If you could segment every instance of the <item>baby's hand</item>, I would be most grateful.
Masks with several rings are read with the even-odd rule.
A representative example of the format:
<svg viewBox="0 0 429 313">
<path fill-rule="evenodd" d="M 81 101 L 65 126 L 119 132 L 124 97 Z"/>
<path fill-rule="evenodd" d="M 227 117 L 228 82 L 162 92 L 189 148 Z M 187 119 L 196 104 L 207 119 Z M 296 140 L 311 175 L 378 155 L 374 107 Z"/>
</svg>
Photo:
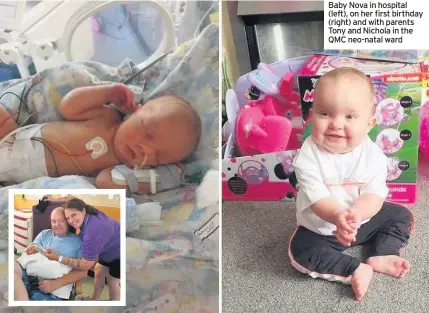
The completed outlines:
<svg viewBox="0 0 429 313">
<path fill-rule="evenodd" d="M 29 247 L 26 251 L 27 255 L 31 255 L 36 253 L 38 252 L 36 248 L 31 246 L 32 247 Z"/>
<path fill-rule="evenodd" d="M 359 222 L 356 222 L 356 217 L 349 215 L 351 214 L 347 209 L 337 214 L 335 221 L 337 228 L 337 230 L 333 232 L 337 239 L 342 245 L 346 246 L 350 246 L 352 242 L 356 242 L 356 236 Z"/>
<path fill-rule="evenodd" d="M 116 83 L 111 85 L 108 93 L 108 97 L 107 101 L 112 103 L 119 109 L 127 113 L 131 113 L 136 112 L 137 106 L 134 102 L 134 94 L 125 84 Z"/>
<path fill-rule="evenodd" d="M 349 225 L 356 229 L 359 228 L 360 223 L 362 218 L 360 212 L 359 214 L 358 210 L 349 209 L 347 212 L 348 212 L 348 216 L 347 214 L 346 219 Z"/>
</svg>

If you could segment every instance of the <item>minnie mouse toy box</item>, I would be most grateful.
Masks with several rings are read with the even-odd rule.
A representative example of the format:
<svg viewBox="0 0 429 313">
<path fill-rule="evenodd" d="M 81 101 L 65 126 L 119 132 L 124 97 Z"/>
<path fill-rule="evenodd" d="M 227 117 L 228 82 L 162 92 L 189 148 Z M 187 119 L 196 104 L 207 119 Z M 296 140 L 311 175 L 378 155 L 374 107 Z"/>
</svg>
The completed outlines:
<svg viewBox="0 0 429 313">
<path fill-rule="evenodd" d="M 302 144 L 302 135 L 304 127 L 300 104 L 300 95 L 297 88 L 296 77 L 300 70 L 307 60 L 308 56 L 269 64 L 260 63 L 257 69 L 240 77 L 237 82 L 235 90 L 228 90 L 226 94 L 226 110 L 228 121 L 223 128 L 223 140 L 225 144 L 223 148 L 222 177 L 222 195 L 224 200 L 250 200 L 294 201 L 296 193 L 296 179 L 293 172 L 292 162 L 297 150 Z"/>
</svg>

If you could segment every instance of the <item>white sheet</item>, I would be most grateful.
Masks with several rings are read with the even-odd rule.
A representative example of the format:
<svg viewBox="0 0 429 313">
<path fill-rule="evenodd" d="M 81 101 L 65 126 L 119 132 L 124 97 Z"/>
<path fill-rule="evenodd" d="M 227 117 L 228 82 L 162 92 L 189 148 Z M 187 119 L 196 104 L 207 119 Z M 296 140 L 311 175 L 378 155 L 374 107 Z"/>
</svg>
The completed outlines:
<svg viewBox="0 0 429 313">
<path fill-rule="evenodd" d="M 36 253 L 31 255 L 24 254 L 16 260 L 26 271 L 28 275 L 37 277 L 41 280 L 48 279 L 55 279 L 63 276 L 68 273 L 73 269 L 69 267 L 56 261 L 50 260 L 45 256 L 40 253 Z M 51 293 L 61 298 L 68 299 L 72 290 L 72 284 L 61 287 Z"/>
</svg>

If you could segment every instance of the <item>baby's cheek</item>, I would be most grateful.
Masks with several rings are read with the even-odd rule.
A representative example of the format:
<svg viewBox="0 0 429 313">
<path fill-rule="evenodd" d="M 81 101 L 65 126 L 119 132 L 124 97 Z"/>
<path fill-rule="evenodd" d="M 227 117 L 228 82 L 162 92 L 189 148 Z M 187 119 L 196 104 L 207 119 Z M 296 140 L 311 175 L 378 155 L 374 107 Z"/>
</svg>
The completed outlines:
<svg viewBox="0 0 429 313">
<path fill-rule="evenodd" d="M 139 129 L 130 129 L 126 136 L 127 136 L 126 140 L 132 140 L 130 141 L 140 143 L 144 143 L 144 137 L 141 130 Z"/>
<path fill-rule="evenodd" d="M 312 133 L 317 136 L 318 136 L 322 133 L 325 131 L 323 130 L 327 128 L 322 124 L 323 123 L 317 122 L 312 125 Z"/>
</svg>

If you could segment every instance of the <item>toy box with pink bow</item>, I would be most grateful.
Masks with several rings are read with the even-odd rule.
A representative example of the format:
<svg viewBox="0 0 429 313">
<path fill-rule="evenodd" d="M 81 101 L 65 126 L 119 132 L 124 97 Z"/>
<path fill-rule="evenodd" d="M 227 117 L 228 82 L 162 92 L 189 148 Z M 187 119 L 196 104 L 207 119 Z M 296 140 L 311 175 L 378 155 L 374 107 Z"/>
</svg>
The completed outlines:
<svg viewBox="0 0 429 313">
<path fill-rule="evenodd" d="M 320 76 L 336 68 L 347 66 L 357 68 L 370 77 L 375 89 L 376 125 L 369 134 L 370 138 L 376 142 L 388 157 L 388 175 L 387 179 L 390 192 L 387 200 L 402 203 L 414 203 L 416 199 L 416 187 L 418 160 L 419 126 L 420 110 L 422 99 L 422 69 L 421 64 L 410 64 L 357 59 L 339 56 L 313 55 L 301 70 L 298 76 L 298 81 L 301 98 L 301 107 L 304 120 L 308 118 L 313 99 L 314 85 Z M 310 135 L 311 122 L 308 122 L 304 131 L 304 138 Z"/>
<path fill-rule="evenodd" d="M 224 200 L 294 200 L 296 193 L 295 187 L 296 182 L 292 167 L 292 161 L 296 151 L 301 146 L 304 127 L 300 104 L 300 95 L 297 88 L 296 77 L 302 67 L 307 61 L 309 57 L 301 57 L 268 65 L 263 63 L 259 64 L 257 69 L 239 78 L 235 90 L 228 90 L 226 94 L 226 108 L 228 121 L 223 128 L 223 137 L 226 143 L 223 147 L 222 182 L 222 192 Z"/>
</svg>

